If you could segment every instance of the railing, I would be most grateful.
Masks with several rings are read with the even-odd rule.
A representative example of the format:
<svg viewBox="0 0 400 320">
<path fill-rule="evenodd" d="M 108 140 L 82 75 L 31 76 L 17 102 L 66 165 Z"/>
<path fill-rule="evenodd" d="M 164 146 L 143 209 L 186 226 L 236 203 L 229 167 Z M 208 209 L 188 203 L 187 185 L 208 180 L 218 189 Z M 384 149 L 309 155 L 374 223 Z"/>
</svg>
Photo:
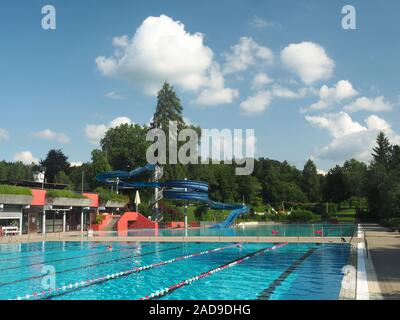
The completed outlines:
<svg viewBox="0 0 400 320">
<path fill-rule="evenodd" d="M 17 227 L 2 227 L 1 234 L 4 236 L 12 236 L 19 235 L 20 233 L 19 228 Z"/>
<path fill-rule="evenodd" d="M 122 232 L 113 231 L 107 232 L 94 232 L 92 236 L 109 237 L 107 236 L 155 237 L 159 236 L 166 237 L 198 236 L 221 237 L 231 237 L 235 236 L 240 237 L 301 237 L 352 237 L 357 227 L 353 224 L 340 224 L 342 225 L 332 224 L 274 224 L 270 225 L 249 226 L 233 228 L 224 228 L 220 229 L 199 227 L 201 228 L 188 228 L 186 231 L 184 228 L 170 229 L 132 229 Z"/>
</svg>

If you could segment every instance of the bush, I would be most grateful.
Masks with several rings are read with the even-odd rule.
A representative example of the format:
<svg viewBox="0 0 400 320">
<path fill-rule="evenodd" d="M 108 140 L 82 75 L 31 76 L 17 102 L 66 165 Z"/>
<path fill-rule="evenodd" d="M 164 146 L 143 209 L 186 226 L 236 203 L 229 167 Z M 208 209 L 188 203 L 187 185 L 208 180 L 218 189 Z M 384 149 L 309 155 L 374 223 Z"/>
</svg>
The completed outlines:
<svg viewBox="0 0 400 320">
<path fill-rule="evenodd" d="M 318 220 L 318 219 L 315 214 L 308 210 L 293 210 L 290 215 L 287 216 L 287 220 L 290 222 L 312 222 Z"/>
<path fill-rule="evenodd" d="M 325 215 L 326 217 L 327 213 L 327 204 L 326 202 L 322 202 L 315 205 L 309 207 L 304 209 L 311 211 L 316 214 L 318 214 L 322 216 Z M 335 203 L 329 202 L 328 205 L 328 216 L 337 213 L 338 209 L 338 205 Z"/>
<path fill-rule="evenodd" d="M 0 185 L 0 194 L 22 195 L 31 196 L 32 196 L 32 192 L 31 189 L 23 187 L 14 186 L 6 185 Z"/>
<path fill-rule="evenodd" d="M 151 216 L 152 214 L 152 209 L 149 207 L 150 206 L 144 203 L 140 203 L 138 207 L 138 211 L 143 215 L 147 217 Z"/>
<path fill-rule="evenodd" d="M 374 222 L 378 221 L 378 218 L 376 214 L 371 211 L 367 209 L 361 208 L 357 208 L 356 211 L 356 219 L 363 222 Z"/>
<path fill-rule="evenodd" d="M 129 201 L 129 197 L 121 194 L 118 194 L 107 189 L 100 187 L 99 187 L 95 189 L 95 191 L 99 196 L 100 200 L 105 202 L 110 201 L 123 202 L 127 202 Z"/>
<path fill-rule="evenodd" d="M 68 190 L 48 190 L 46 193 L 46 197 L 55 198 L 67 198 L 78 199 L 82 199 L 86 198 L 84 195 L 76 193 L 72 191 Z"/>
<path fill-rule="evenodd" d="M 328 221 L 332 219 L 332 215 L 329 213 L 324 212 L 321 216 L 321 219 L 324 221 Z"/>
<path fill-rule="evenodd" d="M 393 218 L 385 219 L 383 222 L 384 225 L 394 230 L 400 231 L 400 218 L 398 217 Z"/>
<path fill-rule="evenodd" d="M 206 213 L 208 209 L 208 206 L 204 205 L 203 205 L 196 207 L 194 211 L 194 215 L 197 220 L 200 221 L 204 218 L 203 217 Z"/>
<path fill-rule="evenodd" d="M 97 225 L 101 224 L 103 220 L 103 216 L 98 214 L 97 216 L 96 214 L 95 221 L 94 219 L 93 224 Z"/>
</svg>

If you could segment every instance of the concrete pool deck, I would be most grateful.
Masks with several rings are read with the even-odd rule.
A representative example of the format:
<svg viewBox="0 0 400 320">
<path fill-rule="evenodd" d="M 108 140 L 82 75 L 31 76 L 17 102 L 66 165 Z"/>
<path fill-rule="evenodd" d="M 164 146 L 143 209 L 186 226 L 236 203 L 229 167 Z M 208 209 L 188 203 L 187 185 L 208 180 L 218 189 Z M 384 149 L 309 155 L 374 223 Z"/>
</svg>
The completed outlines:
<svg viewBox="0 0 400 320">
<path fill-rule="evenodd" d="M 392 232 L 388 229 L 376 224 L 363 224 L 362 227 L 365 231 L 366 242 L 367 246 L 367 256 L 366 262 L 367 276 L 369 284 L 370 296 L 371 299 L 381 299 L 396 300 L 400 299 L 400 234 L 397 232 Z"/>
</svg>

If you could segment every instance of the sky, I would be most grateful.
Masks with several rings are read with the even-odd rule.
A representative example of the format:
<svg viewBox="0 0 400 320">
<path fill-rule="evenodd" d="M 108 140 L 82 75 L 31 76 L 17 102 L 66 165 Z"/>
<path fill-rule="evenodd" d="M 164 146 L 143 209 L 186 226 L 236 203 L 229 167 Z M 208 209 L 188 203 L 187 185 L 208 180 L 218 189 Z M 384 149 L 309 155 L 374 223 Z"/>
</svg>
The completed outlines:
<svg viewBox="0 0 400 320">
<path fill-rule="evenodd" d="M 181 99 L 186 119 L 204 128 L 255 129 L 256 156 L 288 161 L 300 169 L 310 157 L 322 172 L 352 157 L 368 163 L 376 135 L 382 129 L 393 143 L 400 143 L 400 91 L 398 80 L 400 65 L 399 21 L 400 2 L 395 0 L 379 1 L 256 0 L 182 1 L 70 0 L 66 1 L 2 0 L 0 14 L 0 159 L 9 161 L 38 162 L 52 148 L 61 148 L 73 163 L 89 161 L 91 153 L 108 128 L 124 123 L 148 124 L 156 107 L 156 93 L 164 81 L 170 82 Z M 342 7 L 349 4 L 356 8 L 356 30 L 345 30 L 342 26 Z M 56 10 L 56 30 L 42 29 L 42 7 L 51 4 Z"/>
</svg>

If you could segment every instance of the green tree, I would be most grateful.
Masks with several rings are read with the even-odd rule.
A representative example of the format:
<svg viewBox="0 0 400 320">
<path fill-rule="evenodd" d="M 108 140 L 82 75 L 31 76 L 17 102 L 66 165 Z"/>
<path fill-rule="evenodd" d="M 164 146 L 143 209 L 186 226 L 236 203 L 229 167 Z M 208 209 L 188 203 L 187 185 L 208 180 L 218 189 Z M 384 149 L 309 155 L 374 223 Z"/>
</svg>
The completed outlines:
<svg viewBox="0 0 400 320">
<path fill-rule="evenodd" d="M 373 154 L 372 152 L 373 159 L 375 163 L 379 163 L 388 168 L 392 150 L 392 147 L 388 139 L 384 133 L 380 132 L 378 135 L 376 140 L 377 146 L 373 148 Z"/>
<path fill-rule="evenodd" d="M 102 150 L 94 149 L 91 154 L 92 166 L 92 173 L 93 177 L 96 177 L 98 173 L 111 171 L 112 169 L 106 157 L 105 153 Z"/>
<path fill-rule="evenodd" d="M 344 177 L 346 181 L 346 185 L 349 190 L 349 195 L 352 196 L 360 197 L 364 196 L 364 187 L 367 169 L 367 165 L 364 163 L 355 159 L 351 159 L 344 162 L 343 171 Z"/>
<path fill-rule="evenodd" d="M 152 127 L 157 128 L 161 128 L 165 130 L 169 128 L 169 121 L 176 121 L 179 129 L 181 129 L 185 125 L 182 114 L 183 108 L 180 101 L 173 88 L 168 82 L 164 82 L 164 83 L 157 96 L 157 103 L 156 110 L 153 117 Z"/>
<path fill-rule="evenodd" d="M 74 186 L 71 181 L 69 177 L 64 171 L 61 171 L 56 174 L 54 182 L 56 183 L 63 184 L 67 185 L 67 188 L 70 189 L 74 189 Z"/>
<path fill-rule="evenodd" d="M 392 170 L 393 170 L 397 178 L 400 178 L 400 146 L 396 145 L 393 145 L 392 147 L 390 161 L 389 165 L 391 169 Z"/>
<path fill-rule="evenodd" d="M 63 171 L 67 174 L 69 167 L 70 169 L 70 165 L 68 161 L 68 157 L 64 154 L 62 150 L 58 149 L 58 150 L 53 149 L 48 152 L 46 157 L 45 159 L 40 161 L 40 165 L 45 167 L 46 169 L 45 177 L 46 177 L 48 183 L 54 183 L 56 175 L 61 171 Z"/>
<path fill-rule="evenodd" d="M 177 135 L 181 130 L 189 128 L 195 130 L 198 136 L 200 142 L 201 133 L 201 129 L 197 126 L 185 123 L 182 112 L 183 112 L 183 108 L 180 100 L 173 88 L 168 82 L 164 82 L 162 88 L 158 91 L 156 111 L 153 116 L 153 120 L 151 124 L 151 128 L 159 128 L 163 130 L 166 136 L 166 142 L 168 146 L 170 142 L 169 127 L 169 121 L 176 121 L 177 131 Z M 178 148 L 187 141 L 176 141 L 177 146 Z M 166 148 L 167 160 L 169 156 L 169 148 Z M 172 136 L 175 140 L 177 138 Z"/>
<path fill-rule="evenodd" d="M 243 199 L 245 203 L 249 204 L 253 203 L 253 201 L 257 202 L 257 195 L 259 195 L 261 190 L 261 185 L 258 181 L 256 177 L 248 175 L 243 175 L 245 176 L 238 176 L 236 177 L 237 181 L 238 198 L 237 200 L 241 202 Z"/>
<path fill-rule="evenodd" d="M 137 125 L 127 124 L 123 124 L 117 127 L 109 129 L 100 143 L 103 151 L 109 162 L 109 163 L 114 170 L 131 170 L 146 163 L 146 152 L 150 143 L 146 141 L 146 136 L 147 128 Z M 104 161 L 101 165 L 105 165 Z M 95 159 L 100 161 L 102 159 Z"/>
<path fill-rule="evenodd" d="M 88 162 L 83 164 L 80 166 L 76 166 L 70 167 L 69 171 L 68 176 L 74 189 L 75 190 L 79 191 L 83 189 L 83 191 L 93 191 L 96 187 L 98 185 L 94 178 L 93 174 L 92 163 Z"/>
<path fill-rule="evenodd" d="M 317 169 L 313 161 L 311 159 L 306 162 L 306 163 L 302 172 L 302 189 L 308 200 L 312 202 L 317 202 L 321 200 L 321 196 L 320 179 L 317 172 Z"/>
<path fill-rule="evenodd" d="M 329 170 L 325 178 L 324 190 L 323 191 L 325 201 L 339 202 L 347 200 L 351 195 L 351 193 L 344 172 L 343 168 L 337 165 L 335 167 Z"/>
</svg>

